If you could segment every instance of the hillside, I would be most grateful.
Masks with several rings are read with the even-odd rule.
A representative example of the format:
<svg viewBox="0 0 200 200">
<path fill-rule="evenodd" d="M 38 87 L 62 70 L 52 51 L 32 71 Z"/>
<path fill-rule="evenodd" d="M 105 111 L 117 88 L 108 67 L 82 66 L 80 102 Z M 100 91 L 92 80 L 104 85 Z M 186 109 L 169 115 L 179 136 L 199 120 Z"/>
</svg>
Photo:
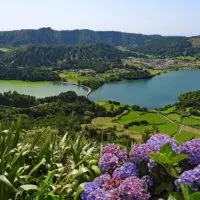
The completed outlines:
<svg viewBox="0 0 200 200">
<path fill-rule="evenodd" d="M 37 30 L 24 30 L 8 31 L 0 32 L 0 46 L 5 47 L 17 47 L 23 45 L 39 45 L 43 44 L 54 45 L 66 45 L 89 44 L 93 44 L 102 43 L 117 46 L 123 46 L 136 52 L 143 53 L 151 55 L 160 56 L 173 56 L 190 55 L 194 55 L 200 52 L 199 45 L 196 45 L 195 41 L 199 41 L 199 37 L 190 37 L 174 36 L 146 35 L 141 34 L 127 33 L 112 31 L 103 31 L 81 30 L 77 30 L 57 31 L 50 28 L 42 28 Z"/>
<path fill-rule="evenodd" d="M 65 46 L 61 45 L 57 46 L 49 45 L 35 45 L 24 47 L 18 48 L 12 51 L 3 54 L 0 58 L 3 62 L 7 63 L 11 63 L 11 66 L 22 66 L 20 67 L 32 66 L 36 67 L 45 66 L 49 67 L 50 66 L 58 67 L 63 66 L 70 68 L 74 65 L 79 66 L 76 68 L 84 68 L 84 65 L 92 65 L 92 62 L 98 61 L 99 62 L 105 62 L 103 63 L 112 62 L 116 63 L 120 62 L 120 59 L 133 54 L 121 51 L 112 46 L 104 44 L 94 44 L 92 45 L 83 45 Z M 89 66 L 86 67 L 90 68 Z"/>
</svg>

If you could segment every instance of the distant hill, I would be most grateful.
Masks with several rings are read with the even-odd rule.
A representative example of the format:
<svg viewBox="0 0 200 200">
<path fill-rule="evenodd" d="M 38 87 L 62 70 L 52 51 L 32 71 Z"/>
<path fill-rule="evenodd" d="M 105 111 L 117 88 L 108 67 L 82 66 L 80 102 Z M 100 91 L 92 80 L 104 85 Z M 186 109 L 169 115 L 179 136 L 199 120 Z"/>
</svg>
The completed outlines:
<svg viewBox="0 0 200 200">
<path fill-rule="evenodd" d="M 134 54 L 128 51 L 121 51 L 113 46 L 105 44 L 92 44 L 88 45 L 55 45 L 57 46 L 51 45 L 30 45 L 18 48 L 15 49 L 1 55 L 0 56 L 0 60 L 7 65 L 14 67 L 20 66 L 21 67 L 42 67 L 40 66 L 53 67 L 53 68 L 62 66 L 65 68 L 92 68 L 96 66 L 101 63 L 103 65 L 110 63 L 116 64 L 120 63 L 122 58 L 125 58 L 129 56 L 133 56 Z"/>
<path fill-rule="evenodd" d="M 149 35 L 137 34 L 131 33 L 127 33 L 112 31 L 103 31 L 81 30 L 57 31 L 50 28 L 42 28 L 37 30 L 26 30 L 8 31 L 0 32 L 0 47 L 17 47 L 23 45 L 39 45 L 43 44 L 50 45 L 72 45 L 95 44 L 102 43 L 117 46 L 123 46 L 136 52 L 143 53 L 151 55 L 160 56 L 173 56 L 192 55 L 196 54 L 200 52 L 200 47 L 199 43 L 200 37 L 193 37 L 171 36 Z"/>
</svg>

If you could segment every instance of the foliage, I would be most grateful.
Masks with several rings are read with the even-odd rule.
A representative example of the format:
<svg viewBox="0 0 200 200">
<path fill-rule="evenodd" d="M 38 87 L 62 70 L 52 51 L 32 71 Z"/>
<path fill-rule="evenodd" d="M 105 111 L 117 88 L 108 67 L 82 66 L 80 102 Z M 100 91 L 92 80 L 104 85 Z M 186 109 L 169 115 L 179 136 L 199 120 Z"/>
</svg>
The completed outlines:
<svg viewBox="0 0 200 200">
<path fill-rule="evenodd" d="M 83 137 L 75 139 L 66 133 L 62 138 L 57 135 L 57 131 L 49 128 L 41 130 L 37 129 L 31 133 L 29 132 L 22 132 L 20 129 L 20 121 L 14 123 L 10 130 L 0 130 L 0 144 L 1 148 L 0 155 L 0 186 L 1 190 L 0 195 L 0 199 L 36 199 L 40 200 L 47 199 L 77 199 L 81 192 L 81 184 L 92 179 L 101 173 L 97 166 L 98 146 L 94 147 L 86 141 Z M 45 134 L 45 137 L 41 135 L 41 133 Z"/>
<path fill-rule="evenodd" d="M 191 113 L 195 114 L 199 113 L 197 111 L 200 110 L 200 91 L 194 91 L 192 92 L 188 92 L 183 94 L 179 96 L 179 102 L 177 103 L 177 107 L 181 109 L 192 108 Z M 196 110 L 196 113 L 195 111 Z"/>
<path fill-rule="evenodd" d="M 85 97 L 81 96 L 77 96 L 76 93 L 72 92 L 61 93 L 60 95 L 56 96 L 48 97 L 41 99 L 37 99 L 34 97 L 27 95 L 22 95 L 15 92 L 8 92 L 0 95 L 0 105 L 2 105 L 1 109 L 3 112 L 0 111 L 0 120 L 9 126 L 8 122 L 15 120 L 19 117 L 21 117 L 23 123 L 23 128 L 30 129 L 39 126 L 50 126 L 58 129 L 60 134 L 66 131 L 80 131 L 82 123 L 89 123 L 94 117 L 101 116 L 106 116 L 110 113 L 102 107 L 92 102 Z"/>
</svg>

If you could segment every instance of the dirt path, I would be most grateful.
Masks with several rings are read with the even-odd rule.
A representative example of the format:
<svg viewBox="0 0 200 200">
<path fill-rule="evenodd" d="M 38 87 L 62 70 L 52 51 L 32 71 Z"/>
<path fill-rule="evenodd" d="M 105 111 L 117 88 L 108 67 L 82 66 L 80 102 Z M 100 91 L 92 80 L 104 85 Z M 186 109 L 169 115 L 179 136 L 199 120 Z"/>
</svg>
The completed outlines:
<svg viewBox="0 0 200 200">
<path fill-rule="evenodd" d="M 174 124 L 179 124 L 175 122 L 166 116 L 161 113 L 157 111 L 157 114 L 161 115 L 163 117 L 169 121 L 170 122 Z"/>
<path fill-rule="evenodd" d="M 184 125 L 182 123 L 178 133 L 179 135 L 181 133 L 184 127 Z"/>
</svg>

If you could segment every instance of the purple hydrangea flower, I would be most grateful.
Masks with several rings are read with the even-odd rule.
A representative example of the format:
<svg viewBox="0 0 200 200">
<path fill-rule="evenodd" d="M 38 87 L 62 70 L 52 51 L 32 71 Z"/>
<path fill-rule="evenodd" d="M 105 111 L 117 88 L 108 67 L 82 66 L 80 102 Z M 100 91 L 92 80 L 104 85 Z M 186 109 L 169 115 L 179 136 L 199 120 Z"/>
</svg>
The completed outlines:
<svg viewBox="0 0 200 200">
<path fill-rule="evenodd" d="M 181 174 L 179 178 L 175 181 L 175 186 L 176 184 L 177 189 L 180 189 L 180 184 L 184 184 L 188 185 L 195 191 L 199 191 L 200 189 L 200 165 L 197 166 L 197 167 L 191 170 L 186 171 Z"/>
<path fill-rule="evenodd" d="M 94 180 L 93 182 L 89 182 L 85 184 L 84 188 L 84 192 L 82 194 L 82 199 L 86 200 L 91 198 L 88 197 L 94 192 L 94 191 L 99 189 L 106 181 L 111 179 L 111 176 L 110 175 L 106 173 L 107 174 L 104 174 L 100 176 L 95 179 Z"/>
<path fill-rule="evenodd" d="M 106 190 L 108 190 L 117 189 L 120 185 L 122 182 L 122 180 L 118 177 L 113 177 L 110 179 L 105 181 L 105 182 L 102 187 Z"/>
<path fill-rule="evenodd" d="M 148 193 L 148 187 L 144 180 L 140 179 L 135 176 L 131 176 L 131 177 L 126 178 L 123 182 L 119 188 L 120 194 L 123 200 L 124 199 L 128 199 L 132 200 L 133 199 L 142 200 L 146 200 L 150 199 L 150 193 Z"/>
<path fill-rule="evenodd" d="M 119 168 L 115 169 L 113 173 L 113 177 L 117 177 L 121 179 L 124 179 L 130 176 L 136 176 L 140 175 L 138 173 L 138 169 L 137 171 L 136 165 L 130 162 L 125 163 L 123 166 L 122 166 Z"/>
<path fill-rule="evenodd" d="M 152 177 L 148 175 L 143 176 L 142 178 L 144 181 L 148 186 L 148 188 L 149 188 L 153 187 L 154 183 L 154 182 Z"/>
<path fill-rule="evenodd" d="M 190 166 L 194 167 L 198 165 L 199 163 L 200 165 L 200 139 L 194 139 L 190 141 L 188 141 L 186 142 L 181 145 L 180 144 L 179 151 L 180 153 L 187 154 L 189 156 L 188 159 L 186 159 L 187 164 Z"/>
<path fill-rule="evenodd" d="M 109 144 L 103 148 L 101 152 L 103 154 L 107 153 L 116 154 L 118 153 L 120 149 L 117 145 L 113 144 Z"/>
<path fill-rule="evenodd" d="M 83 198 L 83 197 L 82 195 L 82 200 L 120 200 L 119 194 L 117 190 L 104 191 L 106 190 L 99 188 L 93 192 L 90 193 L 87 197 L 88 198 Z"/>
<path fill-rule="evenodd" d="M 99 183 L 99 186 L 103 185 L 105 182 L 106 181 L 111 179 L 111 176 L 107 173 L 105 174 L 104 174 L 96 178 L 95 178 L 93 182 L 97 183 L 98 185 Z"/>
<path fill-rule="evenodd" d="M 128 160 L 128 155 L 126 151 L 124 150 L 120 150 L 115 154 L 118 158 L 120 163 L 123 164 L 124 162 Z"/>
<path fill-rule="evenodd" d="M 99 166 L 102 172 L 110 172 L 108 171 L 113 170 L 117 167 L 118 167 L 119 162 L 117 157 L 114 155 L 110 153 L 106 153 L 100 158 L 99 165 Z"/>
<path fill-rule="evenodd" d="M 154 146 L 154 147 L 157 151 L 161 149 L 162 146 L 168 143 L 170 143 L 172 147 L 172 149 L 176 152 L 178 152 L 176 141 L 176 140 L 173 139 L 169 136 L 168 135 L 159 133 L 160 134 L 156 134 L 152 136 L 147 140 L 147 144 L 153 146 Z"/>
<path fill-rule="evenodd" d="M 90 194 L 92 193 L 100 187 L 99 183 L 95 182 L 89 182 L 85 184 L 84 188 L 84 192 L 82 194 L 82 198 L 83 200 L 87 200 Z"/>
<path fill-rule="evenodd" d="M 151 152 L 155 152 L 156 150 L 153 146 L 146 144 L 138 144 L 140 145 L 136 145 L 131 149 L 130 154 L 130 160 L 134 162 L 136 165 L 140 165 L 141 163 L 146 162 L 146 164 L 149 160 L 149 158 L 148 153 Z"/>
<path fill-rule="evenodd" d="M 115 155 L 117 157 L 118 157 L 120 165 L 121 164 L 123 164 L 126 160 L 127 162 L 128 156 L 128 155 L 126 151 L 119 148 L 117 145 L 113 144 L 109 144 L 103 148 L 101 152 L 102 155 L 109 153 Z"/>
</svg>

